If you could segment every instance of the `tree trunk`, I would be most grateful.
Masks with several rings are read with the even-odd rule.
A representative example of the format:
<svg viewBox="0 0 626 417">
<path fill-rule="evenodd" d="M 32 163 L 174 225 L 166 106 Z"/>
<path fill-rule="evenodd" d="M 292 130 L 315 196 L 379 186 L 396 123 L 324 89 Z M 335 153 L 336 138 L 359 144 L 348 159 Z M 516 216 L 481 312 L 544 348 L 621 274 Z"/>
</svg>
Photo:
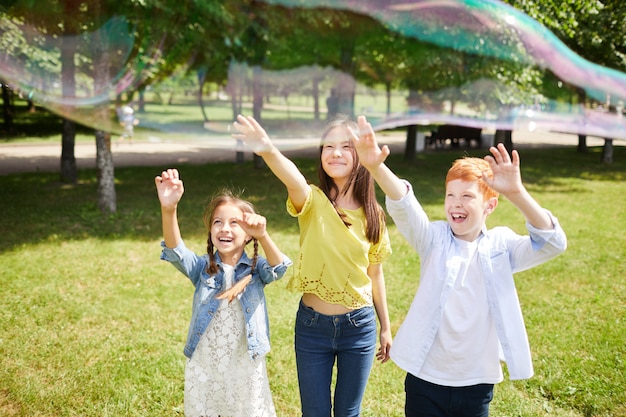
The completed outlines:
<svg viewBox="0 0 626 417">
<path fill-rule="evenodd" d="M 320 78 L 316 75 L 314 75 L 312 82 L 312 93 L 314 105 L 314 120 L 319 122 L 320 118 L 319 95 L 319 86 Z"/>
<path fill-rule="evenodd" d="M 105 131 L 102 128 L 95 131 L 96 149 L 96 166 L 98 174 L 97 192 L 98 202 L 98 207 L 103 214 L 110 214 L 116 212 L 116 195 L 114 177 L 114 166 L 111 148 L 111 137 L 109 132 Z M 92 46 L 92 50 L 94 65 L 93 78 L 94 76 L 94 88 L 96 92 L 105 92 L 109 90 L 110 63 L 109 50 L 106 38 L 99 36 L 99 31 L 95 31 Z M 102 102 L 94 111 L 94 117 L 98 126 L 111 128 L 111 123 L 109 111 L 110 102 Z M 97 8 L 95 13 L 98 17 L 101 11 Z"/>
<path fill-rule="evenodd" d="M 588 153 L 587 141 L 586 143 L 587 135 L 578 134 L 578 140 L 577 151 L 583 153 Z M 580 110 L 584 110 L 586 103 L 586 93 L 584 89 L 578 88 L 577 91 L 578 105 L 583 108 Z"/>
<path fill-rule="evenodd" d="M 512 135 L 512 131 L 510 130 L 496 130 L 494 137 L 494 144 L 503 143 L 505 146 L 510 155 L 513 149 Z"/>
<path fill-rule="evenodd" d="M 232 65 L 229 70 L 228 75 L 228 81 L 225 90 L 230 96 L 232 115 L 233 120 L 236 120 L 237 115 L 241 113 L 241 109 L 239 105 L 238 97 L 241 86 L 245 84 L 243 77 L 244 77 L 242 69 L 238 66 Z"/>
<path fill-rule="evenodd" d="M 612 164 L 613 160 L 613 139 L 607 138 L 605 138 L 604 146 L 602 151 L 601 162 L 607 164 Z"/>
<path fill-rule="evenodd" d="M 76 127 L 74 122 L 67 119 L 63 119 L 62 144 L 60 167 L 61 182 L 72 183 L 76 183 L 78 178 L 75 154 L 75 145 Z M 77 46 L 76 41 L 74 36 L 63 36 L 62 40 L 61 55 L 62 89 L 63 97 L 74 97 L 76 88 L 75 74 L 76 70 L 74 59 Z"/>
<path fill-rule="evenodd" d="M 405 160 L 409 161 L 414 159 L 416 155 L 417 125 L 409 125 L 407 128 L 407 136 L 404 157 Z"/>
<path fill-rule="evenodd" d="M 5 132 L 10 135 L 14 132 L 13 113 L 13 106 L 11 102 L 11 90 L 7 84 L 0 80 L 0 82 L 2 85 L 3 111 L 3 118 L 4 122 Z"/>
<path fill-rule="evenodd" d="M 386 114 L 388 117 L 391 113 L 391 102 L 392 94 L 391 87 L 392 89 L 391 82 L 387 81 L 385 82 L 386 92 L 386 99 L 387 103 L 386 110 Z"/>
<path fill-rule="evenodd" d="M 98 169 L 98 184 L 97 188 L 98 200 L 98 208 L 104 214 L 116 213 L 116 194 L 114 180 L 114 164 L 111 149 L 111 138 L 110 133 L 100 130 L 95 131 L 96 145 L 96 165 Z"/>
<path fill-rule="evenodd" d="M 203 98 L 203 93 L 204 87 L 206 80 L 206 71 L 198 71 L 198 85 L 199 83 L 198 92 L 198 103 L 200 107 L 204 120 L 204 122 L 209 122 L 209 119 L 206 113 Z"/>
<path fill-rule="evenodd" d="M 261 124 L 261 116 L 263 104 L 262 77 L 262 70 L 260 66 L 253 66 L 253 82 L 252 86 L 253 98 L 253 117 Z M 256 154 L 253 155 L 254 164 L 255 168 L 261 168 L 265 166 L 264 162 L 262 158 Z"/>
<path fill-rule="evenodd" d="M 587 136 L 585 135 L 579 134 L 578 136 L 578 140 L 577 151 L 583 153 L 587 153 L 588 151 L 588 149 L 586 140 Z"/>
<path fill-rule="evenodd" d="M 355 112 L 354 103 L 356 91 L 356 81 L 353 76 L 355 63 L 354 62 L 354 43 L 349 43 L 351 44 L 341 46 L 340 51 L 340 67 L 341 71 L 338 76 L 338 82 L 336 87 L 336 91 L 338 96 L 338 113 L 346 114 L 351 117 L 355 117 Z"/>
<path fill-rule="evenodd" d="M 138 112 L 143 113 L 145 112 L 145 89 L 142 88 L 139 92 L 138 97 L 139 95 L 138 104 Z"/>
<path fill-rule="evenodd" d="M 62 139 L 62 148 L 60 166 L 61 181 L 67 183 L 76 184 L 78 179 L 77 172 L 77 167 L 75 155 L 75 147 L 76 125 L 73 121 L 63 118 Z"/>
<path fill-rule="evenodd" d="M 242 79 L 241 69 L 235 66 L 229 70 L 229 79 L 225 90 L 227 91 L 230 96 L 231 102 L 231 107 L 233 114 L 233 120 L 237 120 L 236 119 L 241 110 L 238 105 L 239 88 L 240 85 L 244 85 L 245 83 Z M 244 162 L 244 142 L 241 140 L 236 140 L 236 146 L 235 163 L 240 164 Z"/>
</svg>

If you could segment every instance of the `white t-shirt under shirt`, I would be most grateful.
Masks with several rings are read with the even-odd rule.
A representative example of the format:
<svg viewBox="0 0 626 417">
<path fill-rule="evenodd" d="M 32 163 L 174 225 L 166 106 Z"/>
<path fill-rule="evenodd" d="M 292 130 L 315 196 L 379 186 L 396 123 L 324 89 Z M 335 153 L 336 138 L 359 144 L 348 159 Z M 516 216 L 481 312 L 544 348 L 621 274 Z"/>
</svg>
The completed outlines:
<svg viewBox="0 0 626 417">
<path fill-rule="evenodd" d="M 499 358 L 500 347 L 492 316 L 489 309 L 484 280 L 478 263 L 477 250 L 479 239 L 470 242 L 454 238 L 459 254 L 447 262 L 458 263 L 459 272 L 453 289 L 445 305 L 440 326 L 434 341 L 418 377 L 431 383 L 447 386 L 467 386 L 486 383 L 495 384 L 504 380 Z"/>
</svg>

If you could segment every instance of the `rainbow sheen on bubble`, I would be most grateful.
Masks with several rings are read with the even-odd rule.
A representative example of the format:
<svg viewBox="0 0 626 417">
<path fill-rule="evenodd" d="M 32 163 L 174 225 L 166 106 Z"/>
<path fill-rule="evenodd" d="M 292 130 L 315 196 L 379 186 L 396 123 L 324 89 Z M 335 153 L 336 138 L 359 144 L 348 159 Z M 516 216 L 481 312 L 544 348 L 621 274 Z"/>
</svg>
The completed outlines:
<svg viewBox="0 0 626 417">
<path fill-rule="evenodd" d="M 626 95 L 626 74 L 584 60 L 566 47 L 557 37 L 530 17 L 500 1 L 483 1 L 267 0 L 253 4 L 234 1 L 224 2 L 224 11 L 235 20 L 222 33 L 205 38 L 201 44 L 186 43 L 177 38 L 188 29 L 186 19 L 162 18 L 169 24 L 141 25 L 136 15 L 119 13 L 71 32 L 54 29 L 45 18 L 47 11 L 30 8 L 31 2 L 15 1 L 0 14 L 0 77 L 23 97 L 78 123 L 120 135 L 123 130 L 117 117 L 120 106 L 131 104 L 139 121 L 134 138 L 160 141 L 199 140 L 215 144 L 215 148 L 237 148 L 229 127 L 238 113 L 258 116 L 271 136 L 278 139 L 284 148 L 315 147 L 329 111 L 367 116 L 377 130 L 395 129 L 411 125 L 455 124 L 494 130 L 583 134 L 603 138 L 626 139 L 626 119 L 622 114 Z M 55 18 L 66 23 L 79 18 L 70 9 Z"/>
</svg>

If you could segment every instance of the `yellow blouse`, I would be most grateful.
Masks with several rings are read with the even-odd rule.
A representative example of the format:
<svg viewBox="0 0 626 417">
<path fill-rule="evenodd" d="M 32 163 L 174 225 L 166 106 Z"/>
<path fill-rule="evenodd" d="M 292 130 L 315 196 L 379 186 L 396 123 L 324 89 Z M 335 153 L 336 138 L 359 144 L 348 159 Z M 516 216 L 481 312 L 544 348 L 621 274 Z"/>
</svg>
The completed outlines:
<svg viewBox="0 0 626 417">
<path fill-rule="evenodd" d="M 381 238 L 377 244 L 373 244 L 366 238 L 365 216 L 362 208 L 352 210 L 342 209 L 352 226 L 347 228 L 327 197 L 319 187 L 311 185 L 312 191 L 309 195 L 301 211 L 297 212 L 291 201 L 287 200 L 287 212 L 298 219 L 300 231 L 300 250 L 292 276 L 287 288 L 295 292 L 312 293 L 327 302 L 355 309 L 373 304 L 371 279 L 367 274 L 368 264 L 380 264 L 392 253 L 387 229 L 381 230 Z"/>
</svg>

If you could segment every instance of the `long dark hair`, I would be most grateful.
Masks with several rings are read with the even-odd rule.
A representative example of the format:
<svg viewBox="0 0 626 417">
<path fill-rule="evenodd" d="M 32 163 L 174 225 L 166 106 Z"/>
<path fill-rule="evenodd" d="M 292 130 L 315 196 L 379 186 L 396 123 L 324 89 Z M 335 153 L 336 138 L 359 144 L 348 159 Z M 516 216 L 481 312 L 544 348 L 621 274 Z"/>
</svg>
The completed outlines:
<svg viewBox="0 0 626 417">
<path fill-rule="evenodd" d="M 347 227 L 351 226 L 342 210 L 336 204 L 336 199 L 341 195 L 345 195 L 353 184 L 352 197 L 363 206 L 366 222 L 366 235 L 369 241 L 375 244 L 379 242 L 381 233 L 385 226 L 385 216 L 382 208 L 376 199 L 374 180 L 369 171 L 361 165 L 354 147 L 351 147 L 354 163 L 350 177 L 341 191 L 335 182 L 323 169 L 321 158 L 318 167 L 318 175 L 320 183 L 320 188 L 331 202 L 344 223 Z M 356 132 L 358 129 L 358 124 L 348 116 L 343 114 L 337 114 L 327 122 L 322 135 L 322 143 L 320 147 L 320 156 L 322 152 L 324 140 L 332 130 L 338 127 L 342 127 L 350 128 Z"/>
<path fill-rule="evenodd" d="M 205 208 L 203 218 L 205 224 L 208 230 L 207 251 L 209 258 L 209 264 L 207 267 L 207 273 L 211 275 L 217 274 L 218 268 L 215 259 L 215 252 L 211 237 L 211 226 L 215 211 L 219 207 L 225 204 L 230 204 L 236 207 L 245 213 L 256 213 L 256 212 L 252 204 L 235 195 L 231 190 L 225 189 L 215 195 Z M 252 266 L 251 275 L 254 271 L 258 257 L 258 242 L 256 239 L 252 238 L 254 250 L 252 261 Z"/>
</svg>

